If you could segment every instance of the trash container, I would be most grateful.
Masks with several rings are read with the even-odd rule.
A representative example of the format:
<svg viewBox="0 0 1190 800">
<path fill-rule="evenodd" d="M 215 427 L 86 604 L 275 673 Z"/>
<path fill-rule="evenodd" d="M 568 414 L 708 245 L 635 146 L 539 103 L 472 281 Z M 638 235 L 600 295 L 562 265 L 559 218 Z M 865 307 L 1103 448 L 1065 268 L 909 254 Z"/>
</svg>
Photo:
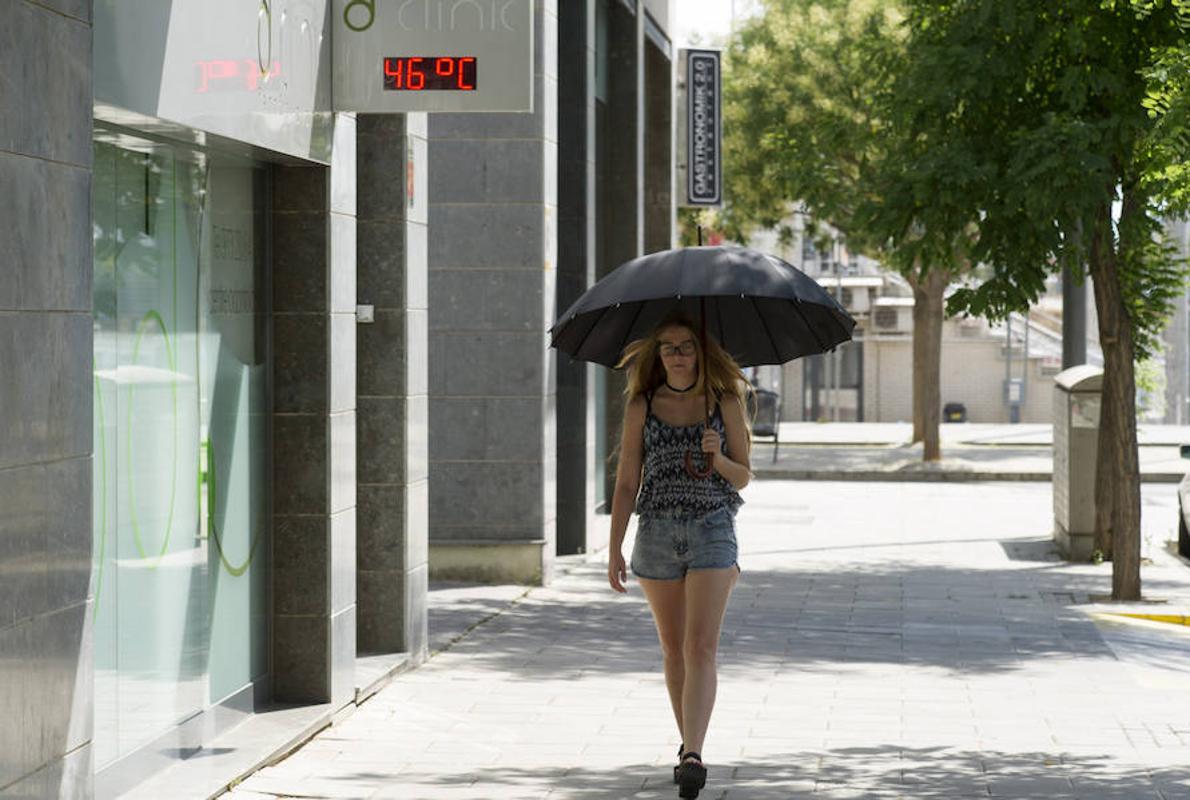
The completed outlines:
<svg viewBox="0 0 1190 800">
<path fill-rule="evenodd" d="M 1055 377 L 1053 428 L 1053 476 L 1052 485 L 1054 516 L 1053 538 L 1063 556 L 1071 561 L 1088 561 L 1091 557 L 1094 545 L 1095 511 L 1094 494 L 1103 371 L 1097 367 L 1082 365 L 1065 370 Z"/>
<path fill-rule="evenodd" d="M 774 391 L 763 389 L 753 389 L 748 398 L 748 412 L 752 421 L 751 428 L 752 436 L 773 437 L 774 447 L 772 457 L 773 464 L 777 460 L 779 444 L 780 408 L 780 396 Z"/>
<path fill-rule="evenodd" d="M 967 422 L 967 411 L 964 403 L 957 402 L 949 402 L 944 405 L 943 414 L 943 422 Z"/>
</svg>

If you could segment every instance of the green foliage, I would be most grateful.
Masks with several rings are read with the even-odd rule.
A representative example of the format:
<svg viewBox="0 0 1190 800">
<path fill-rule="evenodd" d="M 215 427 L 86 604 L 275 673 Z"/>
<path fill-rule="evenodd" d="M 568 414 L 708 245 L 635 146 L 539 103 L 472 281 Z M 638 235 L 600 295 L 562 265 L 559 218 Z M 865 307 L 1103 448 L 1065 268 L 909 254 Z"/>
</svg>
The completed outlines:
<svg viewBox="0 0 1190 800">
<path fill-rule="evenodd" d="M 879 113 L 879 98 L 887 90 L 889 60 L 901 49 L 901 11 L 893 0 L 769 0 L 761 13 L 743 25 L 728 48 L 724 76 L 724 147 L 726 202 L 722 220 L 727 237 L 743 241 L 751 229 L 777 227 L 797 207 L 844 233 L 850 249 L 879 255 L 886 237 L 861 223 L 861 210 L 895 143 Z"/>
<path fill-rule="evenodd" d="M 1166 377 L 1163 362 L 1156 357 L 1152 357 L 1145 360 L 1137 362 L 1135 370 L 1137 394 L 1137 415 L 1139 419 L 1150 419 L 1158 421 L 1165 415 L 1165 401 Z"/>
<path fill-rule="evenodd" d="M 913 213 L 919 240 L 913 245 L 925 252 L 954 246 L 958 232 L 969 230 L 967 256 L 990 267 L 990 278 L 952 294 L 947 310 L 999 319 L 1034 302 L 1043 290 L 1046 275 L 1070 264 L 1080 275 L 1094 241 L 1100 241 L 1116 264 L 1138 359 L 1148 356 L 1186 279 L 1186 270 L 1160 242 L 1158 218 L 1190 205 L 1190 126 L 1190 61 L 1187 38 L 1190 2 L 1184 0 L 908 0 L 908 58 L 890 95 L 888 118 L 910 129 L 919 151 L 910 154 L 906 182 L 917 199 L 928 188 L 930 200 Z"/>
<path fill-rule="evenodd" d="M 1151 124 L 1138 152 L 1144 160 L 1142 183 L 1147 192 L 1164 199 L 1166 210 L 1184 213 L 1190 210 L 1190 166 L 1185 157 L 1190 148 L 1190 48 L 1183 42 L 1153 48 L 1151 60 L 1140 70 L 1146 86 L 1142 104 Z M 1184 34 L 1190 27 L 1190 2 L 1174 3 L 1180 29 Z M 1151 13 L 1150 4 L 1146 4 L 1145 13 Z"/>
<path fill-rule="evenodd" d="M 1174 304 L 1184 291 L 1188 274 L 1186 262 L 1177 255 L 1176 249 L 1167 242 L 1159 220 L 1146 210 L 1121 219 L 1119 227 L 1119 256 L 1121 263 L 1120 277 L 1123 296 L 1132 326 L 1135 353 L 1138 360 L 1151 359 L 1161 351 L 1162 343 L 1160 335 L 1166 326 Z"/>
<path fill-rule="evenodd" d="M 947 311 L 999 320 L 1038 301 L 1048 275 L 1068 265 L 1081 279 L 1094 242 L 1115 261 L 1137 359 L 1149 357 L 1188 271 L 1161 242 L 1159 218 L 1190 209 L 1190 0 L 769 0 L 761 13 L 744 24 L 728 47 L 724 79 L 724 148 L 727 203 L 718 224 L 730 239 L 743 240 L 751 228 L 778 226 L 796 207 L 842 231 L 851 246 L 906 272 L 978 263 L 981 274 L 949 296 Z"/>
<path fill-rule="evenodd" d="M 699 245 L 698 230 L 701 225 L 705 243 L 708 232 L 715 229 L 719 225 L 717 216 L 712 209 L 687 207 L 679 209 L 677 217 L 679 246 L 686 247 Z"/>
</svg>

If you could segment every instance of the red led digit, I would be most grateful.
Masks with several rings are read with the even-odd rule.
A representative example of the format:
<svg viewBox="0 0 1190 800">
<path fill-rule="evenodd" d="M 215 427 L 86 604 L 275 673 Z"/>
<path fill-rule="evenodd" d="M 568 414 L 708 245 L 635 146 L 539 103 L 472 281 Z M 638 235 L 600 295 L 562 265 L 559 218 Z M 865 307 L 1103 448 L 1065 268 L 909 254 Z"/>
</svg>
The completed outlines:
<svg viewBox="0 0 1190 800">
<path fill-rule="evenodd" d="M 435 74 L 439 76 L 450 76 L 454 71 L 454 59 L 449 57 L 440 57 L 435 60 Z"/>
<path fill-rule="evenodd" d="M 210 89 L 210 81 L 234 77 L 239 74 L 239 66 L 237 62 L 227 60 L 197 61 L 200 68 L 201 81 L 197 93 L 205 93 Z"/>
<path fill-rule="evenodd" d="M 420 57 L 409 58 L 408 88 L 412 90 L 419 90 L 424 89 L 425 83 L 425 73 L 421 63 L 424 59 Z"/>
<path fill-rule="evenodd" d="M 403 88 L 403 60 L 398 58 L 386 58 L 384 61 L 384 72 L 387 77 L 391 78 L 395 78 L 394 88 L 399 89 Z"/>
<path fill-rule="evenodd" d="M 462 90 L 475 90 L 475 83 L 467 83 L 464 76 L 467 64 L 474 64 L 476 60 L 474 57 L 464 57 L 459 59 L 457 83 L 458 88 Z"/>
</svg>

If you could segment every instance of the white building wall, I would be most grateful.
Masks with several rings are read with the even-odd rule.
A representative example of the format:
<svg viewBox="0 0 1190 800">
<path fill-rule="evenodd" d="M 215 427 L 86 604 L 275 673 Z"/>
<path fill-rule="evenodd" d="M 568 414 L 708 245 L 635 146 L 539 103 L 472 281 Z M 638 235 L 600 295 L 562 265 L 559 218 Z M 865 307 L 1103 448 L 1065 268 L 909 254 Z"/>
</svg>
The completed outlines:
<svg viewBox="0 0 1190 800">
<path fill-rule="evenodd" d="M 785 421 L 802 421 L 802 412 L 804 377 L 804 362 L 799 359 L 787 363 L 782 366 L 782 401 L 781 418 Z"/>
<path fill-rule="evenodd" d="M 865 353 L 865 420 L 876 422 L 912 421 L 912 339 L 908 335 L 894 338 L 869 339 Z"/>
<path fill-rule="evenodd" d="M 960 402 L 966 405 L 969 422 L 1004 423 L 1009 422 L 1009 410 L 1003 399 L 1005 368 L 1001 343 L 994 339 L 973 339 L 956 336 L 943 338 L 941 374 L 941 403 Z M 912 421 L 912 340 L 910 336 L 903 337 L 869 340 L 865 352 L 865 421 L 880 422 Z M 1041 374 L 1040 359 L 1030 359 L 1025 398 L 1019 421 L 1031 423 L 1049 423 L 1052 415 L 1053 376 Z M 1020 377 L 1020 361 L 1014 361 L 1014 376 Z"/>
</svg>

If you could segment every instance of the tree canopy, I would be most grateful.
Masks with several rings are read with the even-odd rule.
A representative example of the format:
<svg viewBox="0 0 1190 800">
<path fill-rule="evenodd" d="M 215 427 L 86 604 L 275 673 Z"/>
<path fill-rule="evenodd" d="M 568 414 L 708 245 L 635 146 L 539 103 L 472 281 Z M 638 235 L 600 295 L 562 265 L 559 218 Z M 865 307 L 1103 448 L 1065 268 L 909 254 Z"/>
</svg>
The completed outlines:
<svg viewBox="0 0 1190 800">
<path fill-rule="evenodd" d="M 1184 0 L 907 0 L 907 54 L 890 93 L 887 115 L 918 148 L 906 163 L 907 175 L 934 192 L 915 228 L 918 247 L 937 250 L 958 245 L 990 271 L 984 279 L 950 296 L 947 309 L 996 319 L 1029 307 L 1042 292 L 1046 276 L 1064 267 L 1092 275 L 1105 365 L 1096 478 L 1096 543 L 1113 561 L 1113 598 L 1136 599 L 1140 596 L 1139 550 L 1140 496 L 1136 427 L 1136 362 L 1154 353 L 1174 300 L 1184 289 L 1186 270 L 1161 239 L 1161 216 L 1186 210 L 1188 147 L 1186 57 L 1190 3 Z M 887 216 L 899 212 L 895 205 L 877 211 Z"/>
<path fill-rule="evenodd" d="M 763 13 L 745 23 L 730 44 L 725 74 L 724 145 L 729 202 L 722 216 L 729 235 L 741 240 L 752 227 L 774 228 L 784 223 L 797 202 L 812 216 L 845 233 L 850 249 L 872 253 L 882 250 L 883 239 L 857 223 L 859 211 L 894 145 L 893 134 L 879 114 L 878 103 L 888 74 L 882 65 L 900 45 L 902 16 L 897 3 L 884 0 L 774 0 L 765 4 Z"/>
<path fill-rule="evenodd" d="M 952 295 L 948 309 L 996 318 L 1028 307 L 1044 289 L 1045 276 L 1067 264 L 1081 272 L 1094 247 L 1113 248 L 1119 261 L 1122 289 L 1138 358 L 1150 354 L 1184 278 L 1183 269 L 1160 242 L 1160 215 L 1186 209 L 1187 181 L 1186 35 L 1187 5 L 1181 0 L 1069 0 L 1060 4 L 1034 0 L 906 0 L 911 57 L 898 74 L 892 112 L 923 147 L 907 166 L 921 184 L 933 188 L 922 238 L 940 237 L 950 247 L 953 232 L 975 213 L 979 226 L 968 239 L 971 259 L 991 267 L 990 279 Z"/>
</svg>

